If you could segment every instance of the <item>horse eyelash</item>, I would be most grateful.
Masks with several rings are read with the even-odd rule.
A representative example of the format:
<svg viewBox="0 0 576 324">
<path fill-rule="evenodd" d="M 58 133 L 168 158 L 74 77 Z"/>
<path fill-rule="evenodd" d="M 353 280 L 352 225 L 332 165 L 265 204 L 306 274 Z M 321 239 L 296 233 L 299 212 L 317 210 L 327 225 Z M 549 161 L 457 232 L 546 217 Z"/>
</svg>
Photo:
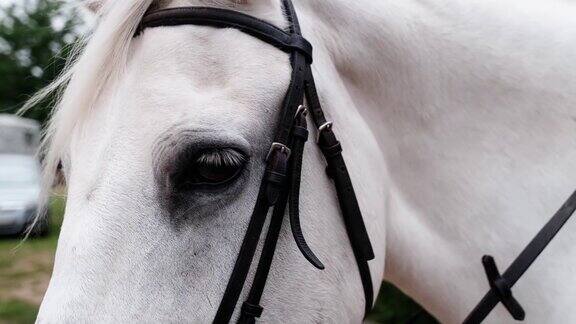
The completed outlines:
<svg viewBox="0 0 576 324">
<path fill-rule="evenodd" d="M 236 150 L 230 148 L 226 148 L 213 151 L 205 152 L 198 156 L 195 163 L 217 167 L 223 166 L 234 167 L 239 167 L 243 165 L 246 161 L 246 156 Z"/>
</svg>

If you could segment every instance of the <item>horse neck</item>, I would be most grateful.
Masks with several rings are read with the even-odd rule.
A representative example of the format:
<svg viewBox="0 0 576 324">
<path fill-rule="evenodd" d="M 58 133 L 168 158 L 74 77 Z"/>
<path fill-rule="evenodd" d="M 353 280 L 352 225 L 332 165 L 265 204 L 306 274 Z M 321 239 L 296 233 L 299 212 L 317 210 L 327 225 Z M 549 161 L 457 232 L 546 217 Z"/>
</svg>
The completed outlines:
<svg viewBox="0 0 576 324">
<path fill-rule="evenodd" d="M 430 1 L 424 4 L 419 1 L 404 1 L 399 4 L 375 1 L 319 1 L 301 0 L 296 4 L 303 10 L 304 34 L 326 50 L 350 96 L 356 102 L 356 108 L 378 137 L 385 151 L 390 151 L 386 142 L 410 134 L 428 135 L 429 127 L 442 127 L 438 121 L 453 113 L 464 114 L 471 117 L 458 121 L 461 125 L 477 123 L 476 117 L 489 112 L 517 109 L 522 113 L 547 106 L 546 101 L 559 95 L 565 97 L 566 83 L 574 74 L 564 68 L 575 51 L 572 42 L 561 38 L 572 36 L 567 33 L 559 34 L 559 29 L 574 26 L 566 4 L 551 6 L 538 2 L 509 1 L 505 3 L 496 1 L 467 3 L 451 0 Z M 557 83 L 546 87 L 546 97 L 534 91 L 547 76 Z M 535 28 L 532 20 L 543 13 L 557 20 L 544 22 Z M 506 105 L 505 100 L 521 100 L 531 105 Z M 543 51 L 552 48 L 557 51 Z"/>
<path fill-rule="evenodd" d="M 478 1 L 474 2 L 442 1 L 405 1 L 397 2 L 365 1 L 306 1 L 299 4 L 308 17 L 310 35 L 326 49 L 356 109 L 375 136 L 386 161 L 385 167 L 389 173 L 386 233 L 386 277 L 415 298 L 443 322 L 460 322 L 488 288 L 480 262 L 482 254 L 493 254 L 502 268 L 506 267 L 576 186 L 575 152 L 566 148 L 575 147 L 572 103 L 576 100 L 574 81 L 576 77 L 573 11 L 566 3 Z M 524 289 L 517 288 L 516 293 L 535 321 L 550 321 L 551 302 L 565 301 L 562 295 L 550 296 L 551 292 L 567 292 L 561 282 L 574 282 L 569 266 L 555 267 L 554 276 L 528 277 L 522 278 Z M 573 236 L 558 239 L 555 247 L 546 252 L 560 260 L 576 256 Z M 502 321 L 510 317 L 504 312 L 495 312 Z"/>
</svg>

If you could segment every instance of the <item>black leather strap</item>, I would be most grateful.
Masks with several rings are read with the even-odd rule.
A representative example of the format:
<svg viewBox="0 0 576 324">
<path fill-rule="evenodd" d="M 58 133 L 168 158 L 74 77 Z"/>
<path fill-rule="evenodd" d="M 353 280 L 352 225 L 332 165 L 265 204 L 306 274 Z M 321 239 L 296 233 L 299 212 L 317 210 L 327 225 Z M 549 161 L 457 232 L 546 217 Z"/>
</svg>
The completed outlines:
<svg viewBox="0 0 576 324">
<path fill-rule="evenodd" d="M 263 179 L 259 192 L 258 198 L 248 226 L 247 230 L 232 272 L 225 291 L 214 320 L 214 323 L 228 323 L 233 313 L 247 277 L 260 237 L 270 205 L 266 197 L 267 184 Z"/>
<path fill-rule="evenodd" d="M 272 45 L 285 52 L 290 54 L 297 51 L 306 57 L 307 62 L 311 64 L 313 60 L 313 48 L 311 44 L 299 34 L 288 33 L 269 23 L 254 17 L 230 10 L 210 7 L 182 7 L 180 8 L 171 8 L 154 11 L 146 15 L 143 19 L 137 31 L 136 35 L 140 34 L 144 29 L 149 28 L 167 26 L 196 25 L 210 26 L 220 28 L 234 28 L 259 39 L 266 43 Z"/>
<path fill-rule="evenodd" d="M 294 137 L 292 150 L 293 154 L 292 161 L 292 169 L 289 194 L 289 212 L 291 229 L 297 246 L 306 259 L 314 266 L 322 271 L 326 267 L 313 252 L 307 243 L 303 234 L 300 222 L 299 203 L 302 165 L 304 148 L 308 135 L 307 124 L 306 119 L 307 111 L 301 111 L 295 118 Z"/>
<path fill-rule="evenodd" d="M 347 226 L 350 230 L 351 242 L 354 248 L 358 253 L 362 260 L 370 260 L 374 259 L 374 253 L 372 247 L 354 191 L 342 154 L 342 148 L 331 127 L 320 132 L 319 139 L 319 145 L 325 157 L 327 162 L 338 192 L 338 196 Z M 313 120 L 318 129 L 327 123 L 317 92 L 311 69 L 307 69 L 306 88 L 306 97 Z"/>
<path fill-rule="evenodd" d="M 301 136 L 295 134 L 299 132 L 298 126 L 294 126 L 292 140 L 290 147 L 292 151 L 289 175 L 291 175 L 291 179 L 282 195 L 282 198 L 275 207 L 270 224 L 267 236 L 265 240 L 262 252 L 250 291 L 244 305 L 253 305 L 261 308 L 260 302 L 271 267 L 275 251 L 285 213 L 285 209 L 288 200 L 293 191 L 292 186 L 295 177 L 299 177 L 300 173 L 296 169 L 298 166 L 297 161 L 301 159 L 302 150 L 298 149 L 296 142 L 304 140 Z M 243 308 L 238 321 L 239 324 L 253 324 L 259 315 L 255 315 L 255 313 Z M 296 118 L 295 125 L 299 125 Z"/>
<path fill-rule="evenodd" d="M 494 259 L 492 256 L 485 255 L 482 259 L 482 262 L 491 288 L 497 295 L 499 299 L 515 320 L 522 321 L 525 317 L 525 312 L 517 300 L 513 297 L 510 284 L 505 278 L 501 276 Z"/>
<path fill-rule="evenodd" d="M 238 322 L 240 324 L 250 324 L 255 322 L 255 318 L 260 317 L 262 310 L 258 313 L 251 311 L 256 308 L 263 310 L 263 307 L 259 305 L 271 267 L 284 217 L 287 201 L 288 187 L 283 192 L 282 197 L 276 205 L 273 212 L 269 227 L 260 258 L 252 284 L 250 291 L 246 300 L 242 305 L 250 305 L 242 308 Z"/>
<path fill-rule="evenodd" d="M 352 183 L 344 160 L 342 154 L 342 147 L 331 128 L 327 128 L 319 134 L 319 144 L 328 164 L 327 168 L 327 172 L 333 180 L 335 185 L 347 232 L 358 267 L 365 295 L 365 313 L 368 314 L 372 307 L 374 298 L 373 286 L 368 261 L 374 259 L 374 253 L 354 191 Z M 305 88 L 307 102 L 313 121 L 320 132 L 322 126 L 327 124 L 326 118 L 323 112 L 311 69 L 308 67 Z"/>
<path fill-rule="evenodd" d="M 503 274 L 499 275 L 496 265 L 492 257 L 488 256 L 483 256 L 483 262 L 489 281 L 491 289 L 487 292 L 483 298 L 467 317 L 464 321 L 465 324 L 471 324 L 480 323 L 485 319 L 498 303 L 502 302 L 514 318 L 520 320 L 524 319 L 524 311 L 518 302 L 513 298 L 511 289 L 548 245 L 573 214 L 576 209 L 576 192 L 574 192 L 564 204 L 524 249 Z"/>
</svg>

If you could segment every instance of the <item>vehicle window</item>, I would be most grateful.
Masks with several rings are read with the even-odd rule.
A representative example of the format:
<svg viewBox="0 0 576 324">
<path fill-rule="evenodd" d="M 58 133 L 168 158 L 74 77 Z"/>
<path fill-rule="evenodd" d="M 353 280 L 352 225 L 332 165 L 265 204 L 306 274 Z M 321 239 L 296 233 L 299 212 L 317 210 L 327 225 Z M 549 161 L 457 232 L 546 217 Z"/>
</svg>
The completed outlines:
<svg viewBox="0 0 576 324">
<path fill-rule="evenodd" d="M 29 156 L 22 156 L 8 155 L 6 156 L 0 155 L 0 188 L 7 188 L 21 186 L 27 186 L 39 183 L 38 165 L 34 158 Z"/>
</svg>

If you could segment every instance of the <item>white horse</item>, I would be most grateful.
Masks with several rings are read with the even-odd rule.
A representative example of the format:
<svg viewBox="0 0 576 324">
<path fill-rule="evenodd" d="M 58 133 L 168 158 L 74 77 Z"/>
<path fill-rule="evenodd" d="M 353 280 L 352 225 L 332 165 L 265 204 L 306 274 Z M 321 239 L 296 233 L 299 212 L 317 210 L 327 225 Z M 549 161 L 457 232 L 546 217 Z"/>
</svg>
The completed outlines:
<svg viewBox="0 0 576 324">
<path fill-rule="evenodd" d="M 294 0 L 304 34 L 315 46 L 314 71 L 324 106 L 343 144 L 344 152 L 377 257 L 370 263 L 375 292 L 385 277 L 415 299 L 442 322 L 460 323 L 489 288 L 480 261 L 482 254 L 492 254 L 504 269 L 576 187 L 576 5 L 568 1 L 436 0 L 375 1 L 371 0 Z M 60 79 L 35 99 L 66 84 L 48 133 L 47 178 L 62 159 L 68 185 L 68 202 L 55 262 L 54 273 L 37 319 L 39 323 L 88 322 L 208 322 L 213 318 L 233 266 L 255 200 L 276 117 L 290 78 L 289 55 L 236 30 L 194 26 L 153 28 L 133 39 L 134 30 L 149 6 L 225 6 L 285 27 L 280 0 L 180 0 L 176 1 L 120 0 L 91 4 L 98 9 L 98 27 L 76 61 Z M 300 255 L 285 225 L 262 302 L 265 307 L 262 322 L 361 322 L 363 315 L 363 291 L 331 182 L 325 176 L 323 159 L 315 145 L 306 146 L 301 204 L 304 233 L 327 269 L 318 272 Z M 576 223 L 572 220 L 513 289 L 532 323 L 576 323 Z M 241 171 L 241 175 L 226 187 L 211 191 L 184 190 L 177 185 L 193 172 L 213 171 L 215 159 Z M 497 323 L 513 321 L 500 305 L 487 320 Z"/>
</svg>

